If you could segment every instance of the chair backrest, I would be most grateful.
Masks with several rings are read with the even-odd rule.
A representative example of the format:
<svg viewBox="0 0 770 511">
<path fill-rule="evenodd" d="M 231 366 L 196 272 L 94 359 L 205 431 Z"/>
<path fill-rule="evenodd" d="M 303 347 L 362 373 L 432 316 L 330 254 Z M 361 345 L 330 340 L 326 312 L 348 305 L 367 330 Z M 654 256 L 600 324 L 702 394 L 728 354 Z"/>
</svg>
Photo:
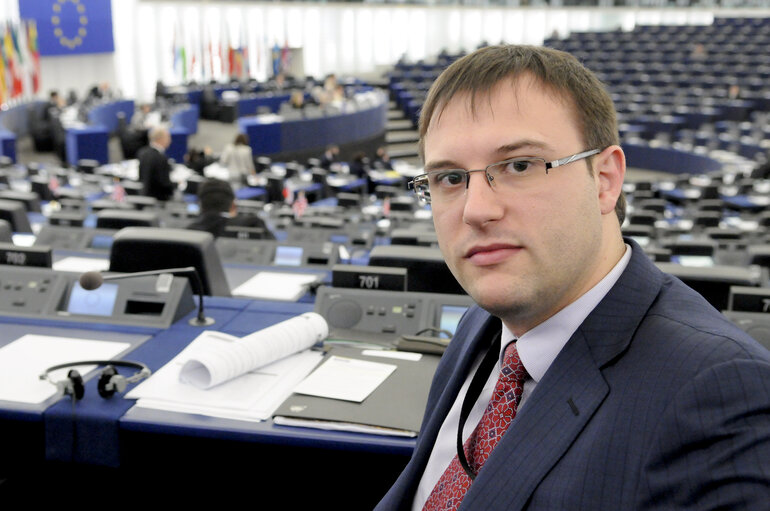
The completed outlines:
<svg viewBox="0 0 770 511">
<path fill-rule="evenodd" d="M 200 275 L 204 294 L 216 296 L 231 296 L 229 287 L 219 255 L 214 244 L 214 238 L 209 232 L 152 227 L 128 227 L 119 231 L 114 237 L 110 255 L 110 271 L 119 272 L 136 272 L 188 266 L 194 266 Z"/>
<path fill-rule="evenodd" d="M 31 225 L 27 216 L 26 209 L 23 203 L 18 201 L 12 200 L 0 199 L 0 219 L 7 221 L 10 225 L 13 232 L 19 232 L 28 233 L 32 232 Z"/>
<path fill-rule="evenodd" d="M 457 294 L 465 294 L 465 292 L 452 274 L 438 248 L 417 246 L 397 245 L 380 245 L 372 248 L 369 259 L 369 265 L 375 266 L 400 267 L 407 269 L 407 291 Z"/>
<path fill-rule="evenodd" d="M 121 229 L 127 227 L 137 226 L 150 227 L 156 227 L 160 226 L 159 219 L 157 212 L 136 210 L 114 209 L 103 209 L 96 214 L 96 228 Z"/>
</svg>

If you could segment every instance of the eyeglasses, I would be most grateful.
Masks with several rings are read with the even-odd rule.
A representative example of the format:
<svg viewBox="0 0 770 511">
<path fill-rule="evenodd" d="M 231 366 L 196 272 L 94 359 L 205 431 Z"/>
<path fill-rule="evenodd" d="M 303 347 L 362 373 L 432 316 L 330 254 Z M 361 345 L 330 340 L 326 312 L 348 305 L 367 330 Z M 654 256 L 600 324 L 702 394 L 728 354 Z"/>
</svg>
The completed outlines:
<svg viewBox="0 0 770 511">
<path fill-rule="evenodd" d="M 484 172 L 490 186 L 494 189 L 517 189 L 526 182 L 538 181 L 542 177 L 547 175 L 550 169 L 573 163 L 599 153 L 600 149 L 593 149 L 548 162 L 544 158 L 530 157 L 518 157 L 491 164 L 483 169 L 446 169 L 436 170 L 416 176 L 408 183 L 409 187 L 413 188 L 420 199 L 426 203 L 437 202 L 449 202 L 457 198 L 467 190 L 471 172 Z"/>
</svg>

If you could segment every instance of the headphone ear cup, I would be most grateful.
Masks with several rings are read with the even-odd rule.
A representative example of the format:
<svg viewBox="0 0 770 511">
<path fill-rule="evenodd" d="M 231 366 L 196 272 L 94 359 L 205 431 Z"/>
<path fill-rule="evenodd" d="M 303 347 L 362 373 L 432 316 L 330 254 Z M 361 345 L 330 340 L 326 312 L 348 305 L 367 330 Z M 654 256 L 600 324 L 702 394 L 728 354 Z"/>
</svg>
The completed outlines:
<svg viewBox="0 0 770 511">
<path fill-rule="evenodd" d="M 82 377 L 76 369 L 72 369 L 68 371 L 67 377 L 70 383 L 70 389 L 67 390 L 71 391 L 65 393 L 71 393 L 77 401 L 78 400 L 82 399 L 84 395 L 84 382 Z"/>
<path fill-rule="evenodd" d="M 103 370 L 100 375 L 98 382 L 98 392 L 101 397 L 106 399 L 112 397 L 115 393 L 117 389 L 117 386 L 113 380 L 119 376 L 115 367 L 111 365 L 107 365 Z"/>
</svg>

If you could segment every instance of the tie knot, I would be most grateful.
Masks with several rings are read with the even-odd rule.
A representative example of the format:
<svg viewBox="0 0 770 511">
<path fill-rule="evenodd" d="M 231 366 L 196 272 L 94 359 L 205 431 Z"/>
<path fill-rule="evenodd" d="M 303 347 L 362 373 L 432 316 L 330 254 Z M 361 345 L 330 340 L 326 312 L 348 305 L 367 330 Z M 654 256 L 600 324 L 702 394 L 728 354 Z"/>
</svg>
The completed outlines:
<svg viewBox="0 0 770 511">
<path fill-rule="evenodd" d="M 501 365 L 501 373 L 506 376 L 515 379 L 515 381 L 523 382 L 527 374 L 518 354 L 517 345 L 516 341 L 514 340 L 507 345 L 504 351 L 504 355 Z"/>
</svg>

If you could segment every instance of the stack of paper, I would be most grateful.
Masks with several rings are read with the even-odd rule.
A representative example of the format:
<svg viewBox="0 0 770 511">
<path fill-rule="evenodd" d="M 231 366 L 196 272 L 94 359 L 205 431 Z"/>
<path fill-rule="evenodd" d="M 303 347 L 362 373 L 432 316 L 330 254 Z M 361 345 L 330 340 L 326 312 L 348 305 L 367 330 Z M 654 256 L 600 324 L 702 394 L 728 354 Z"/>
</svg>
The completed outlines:
<svg viewBox="0 0 770 511">
<path fill-rule="evenodd" d="M 247 420 L 265 420 L 321 359 L 321 353 L 307 350 L 328 335 L 328 326 L 323 318 L 315 313 L 307 313 L 241 338 L 213 331 L 204 331 L 187 348 L 149 379 L 131 391 L 126 397 L 139 399 L 137 406 Z"/>
</svg>

